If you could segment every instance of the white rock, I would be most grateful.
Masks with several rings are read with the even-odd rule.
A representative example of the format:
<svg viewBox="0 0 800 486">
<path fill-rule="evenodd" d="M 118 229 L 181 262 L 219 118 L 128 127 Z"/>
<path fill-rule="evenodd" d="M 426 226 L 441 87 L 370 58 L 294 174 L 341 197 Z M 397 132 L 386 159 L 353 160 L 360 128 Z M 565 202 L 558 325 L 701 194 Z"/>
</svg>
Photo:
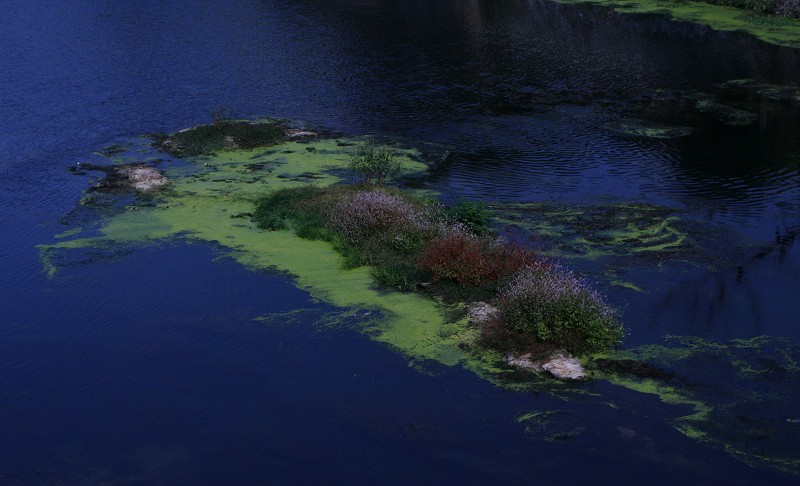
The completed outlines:
<svg viewBox="0 0 800 486">
<path fill-rule="evenodd" d="M 543 370 L 542 365 L 540 360 L 533 360 L 530 353 L 520 355 L 516 355 L 510 354 L 505 357 L 505 362 L 508 364 L 519 368 L 526 369 L 538 372 L 542 372 Z"/>
<path fill-rule="evenodd" d="M 510 354 L 505 357 L 505 362 L 510 365 L 520 368 L 538 372 L 548 372 L 556 378 L 562 380 L 581 380 L 586 378 L 587 374 L 585 370 L 578 361 L 567 352 L 559 350 L 541 359 L 533 359 L 530 353 L 521 355 L 516 355 Z"/>
<path fill-rule="evenodd" d="M 125 166 L 117 169 L 119 174 L 127 178 L 129 183 L 136 189 L 142 191 L 148 191 L 167 184 L 169 180 L 154 168 L 143 166 Z"/>
<path fill-rule="evenodd" d="M 579 380 L 587 378 L 586 372 L 576 358 L 566 353 L 558 353 L 552 356 L 549 360 L 542 364 L 542 368 L 557 378 L 563 380 Z"/>
<path fill-rule="evenodd" d="M 492 320 L 499 316 L 499 309 L 485 302 L 476 302 L 471 304 L 468 309 L 470 320 L 473 324 L 482 324 Z"/>
<path fill-rule="evenodd" d="M 319 135 L 315 132 L 311 131 L 307 131 L 295 129 L 285 129 L 285 136 L 288 138 L 316 137 Z"/>
</svg>

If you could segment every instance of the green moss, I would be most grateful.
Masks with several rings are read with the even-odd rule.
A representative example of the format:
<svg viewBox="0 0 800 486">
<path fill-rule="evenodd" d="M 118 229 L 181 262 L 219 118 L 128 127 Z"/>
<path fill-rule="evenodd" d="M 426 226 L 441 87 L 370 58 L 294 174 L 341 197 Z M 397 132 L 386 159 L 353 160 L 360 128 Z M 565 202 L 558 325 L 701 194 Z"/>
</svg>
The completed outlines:
<svg viewBox="0 0 800 486">
<path fill-rule="evenodd" d="M 791 47 L 800 47 L 800 19 L 765 17 L 738 9 L 693 1 L 651 0 L 554 0 L 560 3 L 583 3 L 608 7 L 624 13 L 651 14 L 667 15 L 675 20 L 707 25 L 716 30 L 745 32 L 763 41 L 773 44 Z"/>
</svg>

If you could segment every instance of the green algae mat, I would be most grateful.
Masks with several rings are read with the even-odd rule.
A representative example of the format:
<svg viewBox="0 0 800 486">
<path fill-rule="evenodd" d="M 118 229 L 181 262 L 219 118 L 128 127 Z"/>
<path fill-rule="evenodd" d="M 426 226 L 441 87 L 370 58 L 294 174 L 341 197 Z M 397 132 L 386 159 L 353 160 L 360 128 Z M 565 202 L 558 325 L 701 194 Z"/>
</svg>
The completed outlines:
<svg viewBox="0 0 800 486">
<path fill-rule="evenodd" d="M 663 15 L 676 20 L 706 25 L 716 30 L 742 32 L 749 34 L 765 42 L 777 45 L 796 48 L 800 47 L 800 19 L 772 16 L 765 16 L 740 9 L 693 1 L 671 0 L 553 0 L 559 3 L 572 4 L 588 4 L 606 7 L 625 13 Z"/>
<path fill-rule="evenodd" d="M 39 248 L 45 271 L 54 279 L 74 254 L 90 252 L 98 258 L 176 239 L 216 244 L 242 265 L 257 271 L 268 270 L 283 272 L 314 297 L 343 310 L 317 320 L 320 326 L 354 321 L 359 331 L 405 355 L 411 364 L 427 371 L 427 365 L 462 366 L 500 387 L 526 392 L 543 392 L 567 400 L 579 397 L 596 401 L 599 406 L 619 407 L 586 384 L 561 383 L 547 377 L 508 368 L 499 354 L 473 347 L 476 333 L 456 307 L 442 305 L 424 295 L 376 288 L 368 268 L 342 269 L 340 256 L 326 242 L 302 240 L 289 231 L 263 231 L 250 219 L 257 197 L 277 189 L 311 184 L 326 186 L 344 181 L 355 139 L 316 138 L 304 141 L 290 141 L 251 150 L 220 150 L 216 154 L 167 160 L 142 139 L 138 146 L 112 147 L 97 153 L 108 165 L 139 164 L 155 165 L 171 180 L 168 186 L 150 194 L 87 192 L 75 210 L 85 215 L 75 227 L 67 229 Z M 691 338 L 672 338 L 666 342 L 585 359 L 596 381 L 655 396 L 678 410 L 670 425 L 691 439 L 710 443 L 753 465 L 767 465 L 800 475 L 800 448 L 790 435 L 799 417 L 790 416 L 785 406 L 800 397 L 784 396 L 779 384 L 799 379 L 800 346 L 788 341 L 767 337 L 749 341 L 714 343 Z M 541 234 L 562 235 L 565 246 L 550 251 L 586 258 L 628 257 L 634 255 L 644 261 L 698 258 L 692 236 L 673 210 L 649 205 L 620 204 L 577 207 L 531 204 L 491 205 L 498 224 L 523 226 Z M 521 412 L 516 421 L 531 435 L 549 440 L 567 441 L 587 430 L 580 418 L 555 410 Z M 417 149 L 395 146 L 405 176 L 424 176 L 428 167 Z M 645 375 L 598 366 L 599 360 L 643 362 L 665 372 Z M 253 317 L 258 322 L 304 322 L 296 313 Z"/>
</svg>

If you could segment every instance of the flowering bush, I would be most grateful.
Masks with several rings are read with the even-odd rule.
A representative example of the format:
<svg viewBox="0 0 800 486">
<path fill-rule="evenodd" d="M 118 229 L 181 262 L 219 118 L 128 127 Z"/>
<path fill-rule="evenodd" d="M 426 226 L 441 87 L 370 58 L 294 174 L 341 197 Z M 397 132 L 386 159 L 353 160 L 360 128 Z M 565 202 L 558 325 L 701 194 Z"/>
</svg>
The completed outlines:
<svg viewBox="0 0 800 486">
<path fill-rule="evenodd" d="M 381 190 L 374 190 L 357 193 L 340 201 L 331 211 L 327 225 L 339 233 L 351 244 L 362 244 L 377 241 L 390 245 L 402 253 L 411 252 L 429 235 L 437 230 L 439 207 L 414 204 L 400 197 Z"/>
<path fill-rule="evenodd" d="M 509 276 L 535 261 L 533 253 L 513 243 L 479 236 L 468 232 L 464 226 L 456 225 L 446 230 L 440 237 L 433 239 L 424 250 L 420 263 L 420 267 L 431 274 L 434 280 L 452 280 L 463 287 L 478 286 Z"/>
<path fill-rule="evenodd" d="M 586 281 L 577 277 L 571 272 L 557 265 L 534 265 L 526 268 L 500 293 L 498 306 L 507 328 L 518 333 L 531 336 L 535 341 L 552 343 L 576 354 L 584 354 L 604 350 L 619 343 L 623 335 L 623 329 L 617 318 L 616 311 L 607 304 L 601 295 L 591 288 Z"/>
</svg>

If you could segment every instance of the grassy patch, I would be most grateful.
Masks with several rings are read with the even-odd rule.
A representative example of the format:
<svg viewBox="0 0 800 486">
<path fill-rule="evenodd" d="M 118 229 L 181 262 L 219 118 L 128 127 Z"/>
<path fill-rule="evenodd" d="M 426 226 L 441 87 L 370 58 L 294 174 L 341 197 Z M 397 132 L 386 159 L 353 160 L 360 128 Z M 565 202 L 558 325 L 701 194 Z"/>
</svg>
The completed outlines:
<svg viewBox="0 0 800 486">
<path fill-rule="evenodd" d="M 182 156 L 192 156 L 207 155 L 226 150 L 251 150 L 256 148 L 270 146 L 281 143 L 285 140 L 285 128 L 277 124 L 222 120 L 212 124 L 198 126 L 178 132 L 172 136 L 164 138 L 158 141 L 162 147 L 173 155 Z"/>
</svg>

